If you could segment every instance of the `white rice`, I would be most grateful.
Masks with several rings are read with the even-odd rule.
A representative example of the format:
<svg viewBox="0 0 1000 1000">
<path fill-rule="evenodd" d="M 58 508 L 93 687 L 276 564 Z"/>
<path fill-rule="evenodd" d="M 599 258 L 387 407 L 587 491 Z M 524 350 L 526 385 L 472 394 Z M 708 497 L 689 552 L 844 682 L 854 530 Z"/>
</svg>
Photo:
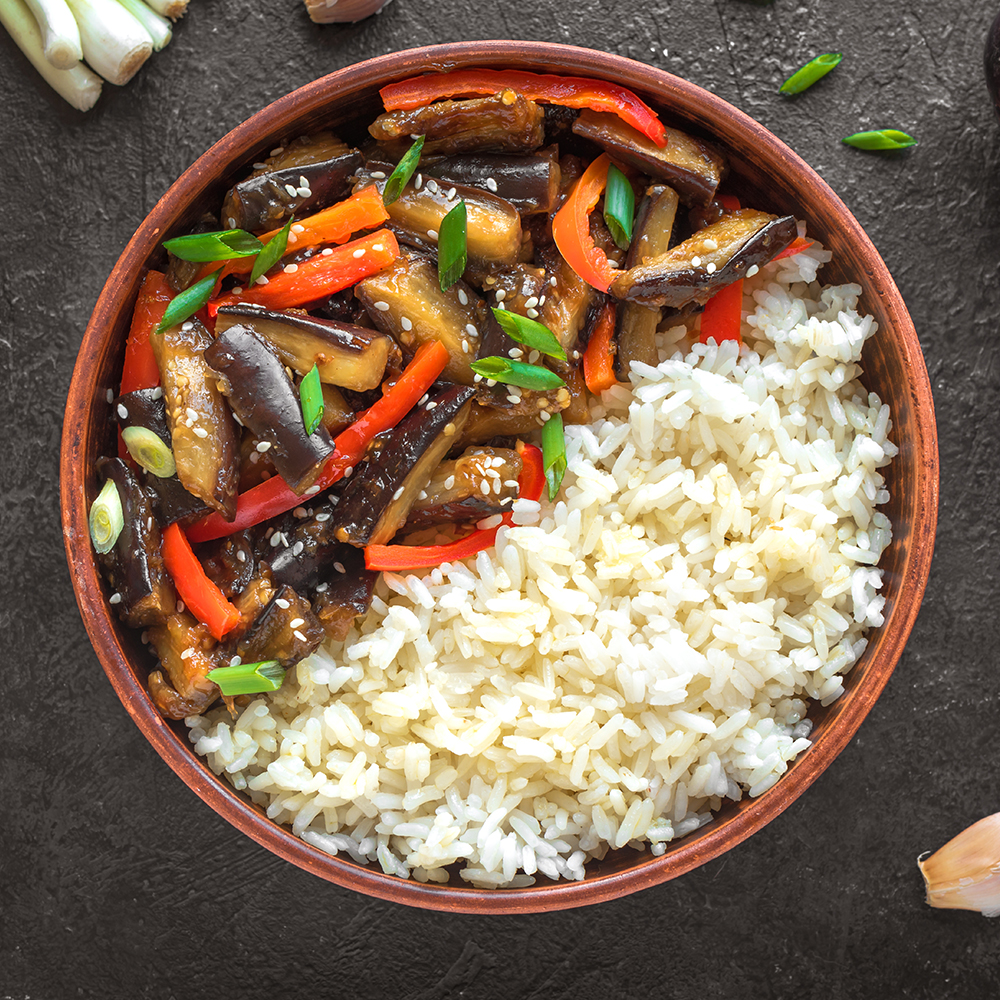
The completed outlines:
<svg viewBox="0 0 1000 1000">
<path fill-rule="evenodd" d="M 809 746 L 808 700 L 832 703 L 866 644 L 865 629 L 883 623 L 878 558 L 891 539 L 890 523 L 875 507 L 888 499 L 880 469 L 895 455 L 888 409 L 858 382 L 861 347 L 876 325 L 857 311 L 858 285 L 820 288 L 814 274 L 830 254 L 817 247 L 766 267 L 745 284 L 744 348 L 693 345 L 683 326 L 662 333 L 660 366 L 633 365 L 632 384 L 605 392 L 589 426 L 567 427 L 568 472 L 557 504 L 515 503 L 515 527 L 500 530 L 495 551 L 418 575 L 383 575 L 370 612 L 342 643 L 331 643 L 298 665 L 271 699 L 257 698 L 234 723 L 224 710 L 187 720 L 195 750 L 278 821 L 315 847 L 422 881 L 447 881 L 448 867 L 476 886 L 524 886 L 544 878 L 583 879 L 586 861 L 627 845 L 661 855 L 667 844 L 707 823 L 724 800 L 763 794 Z"/>
</svg>

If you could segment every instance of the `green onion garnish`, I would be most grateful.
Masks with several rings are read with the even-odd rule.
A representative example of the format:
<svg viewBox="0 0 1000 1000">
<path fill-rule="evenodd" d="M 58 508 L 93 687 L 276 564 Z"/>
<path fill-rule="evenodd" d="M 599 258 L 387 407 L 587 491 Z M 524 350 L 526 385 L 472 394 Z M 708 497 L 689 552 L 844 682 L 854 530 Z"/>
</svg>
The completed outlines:
<svg viewBox="0 0 1000 1000">
<path fill-rule="evenodd" d="M 319 365 L 315 364 L 300 382 L 299 391 L 304 426 L 307 434 L 312 435 L 318 426 L 323 416 L 325 407 L 318 369 Z"/>
<path fill-rule="evenodd" d="M 615 241 L 619 248 L 624 250 L 628 249 L 632 236 L 634 216 L 634 191 L 631 184 L 619 168 L 612 164 L 608 170 L 604 204 L 604 218 Z"/>
<path fill-rule="evenodd" d="M 485 378 L 498 382 L 532 390 L 545 390 L 558 388 L 566 384 L 563 379 L 547 368 L 497 356 L 492 356 L 471 362 L 470 366 L 474 372 Z"/>
<path fill-rule="evenodd" d="M 105 483 L 102 489 L 90 508 L 89 517 L 90 534 L 96 551 L 101 554 L 109 552 L 114 546 L 124 526 L 123 510 L 119 494 L 114 481 L 109 479 Z"/>
<path fill-rule="evenodd" d="M 285 252 L 291 226 L 294 219 L 294 215 L 287 222 L 280 232 L 275 235 L 259 252 L 254 262 L 249 281 L 250 286 L 255 284 L 257 280 L 279 261 Z"/>
<path fill-rule="evenodd" d="M 564 361 L 567 360 L 567 354 L 553 333 L 543 324 L 505 309 L 493 308 L 493 313 L 501 327 L 513 340 L 539 352 Z"/>
<path fill-rule="evenodd" d="M 192 234 L 164 241 L 163 246 L 176 256 L 185 261 L 204 263 L 252 256 L 260 251 L 263 245 L 256 237 L 242 229 L 233 229 L 217 232 Z"/>
<path fill-rule="evenodd" d="M 842 53 L 828 53 L 816 57 L 802 67 L 786 80 L 780 87 L 780 93 L 787 94 L 797 94 L 807 89 L 835 68 L 842 59 Z"/>
<path fill-rule="evenodd" d="M 176 471 L 175 460 L 170 447 L 154 432 L 146 427 L 130 426 L 122 429 L 122 439 L 131 456 L 143 469 L 160 478 L 168 478 L 174 475 Z"/>
<path fill-rule="evenodd" d="M 383 193 L 383 204 L 388 206 L 397 200 L 416 169 L 424 142 L 424 136 L 419 136 L 407 152 L 401 159 L 387 180 Z"/>
<path fill-rule="evenodd" d="M 253 663 L 239 664 L 231 666 L 216 668 L 207 672 L 206 676 L 218 685 L 223 695 L 230 696 L 270 692 L 280 689 L 286 672 L 275 659 Z"/>
<path fill-rule="evenodd" d="M 161 321 L 155 332 L 159 335 L 167 329 L 183 322 L 203 308 L 211 297 L 217 280 L 217 272 L 213 272 L 180 293 L 169 303 Z"/>
<path fill-rule="evenodd" d="M 438 246 L 438 271 L 441 291 L 445 291 L 461 278 L 467 264 L 467 209 L 464 201 L 460 200 L 458 204 L 445 215 L 439 227 Z"/>
<path fill-rule="evenodd" d="M 890 129 L 858 132 L 843 139 L 843 143 L 865 150 L 898 150 L 907 148 L 917 145 L 917 140 L 902 131 Z"/>
<path fill-rule="evenodd" d="M 567 467 L 563 419 L 561 413 L 553 413 L 542 427 L 542 444 L 543 466 L 548 487 L 549 501 L 553 500 L 558 492 Z"/>
</svg>

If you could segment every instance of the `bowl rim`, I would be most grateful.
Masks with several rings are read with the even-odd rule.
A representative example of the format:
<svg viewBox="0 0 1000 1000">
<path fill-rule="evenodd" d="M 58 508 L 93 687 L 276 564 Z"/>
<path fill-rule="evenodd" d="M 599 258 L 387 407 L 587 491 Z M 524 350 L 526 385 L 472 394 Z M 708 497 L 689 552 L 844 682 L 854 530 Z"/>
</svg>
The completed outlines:
<svg viewBox="0 0 1000 1000">
<path fill-rule="evenodd" d="M 467 913 L 526 913 L 576 907 L 615 898 L 675 878 L 731 849 L 779 815 L 817 779 L 847 744 L 886 685 L 914 625 L 929 573 L 938 509 L 937 436 L 929 378 L 915 330 L 899 292 L 877 250 L 842 201 L 812 168 L 771 132 L 711 92 L 663 70 L 610 53 L 557 43 L 511 39 L 438 44 L 393 52 L 347 66 L 292 91 L 263 108 L 215 143 L 172 184 L 135 231 L 103 287 L 85 332 L 68 394 L 60 457 L 60 486 L 65 545 L 77 602 L 93 646 L 119 698 L 148 741 L 178 776 L 219 815 L 273 853 L 320 877 L 371 896 L 424 908 Z M 862 686 L 827 731 L 773 787 L 719 826 L 711 823 L 684 838 L 663 857 L 645 856 L 629 870 L 517 889 L 483 889 L 398 878 L 324 853 L 268 819 L 194 755 L 193 748 L 164 721 L 134 676 L 116 633 L 89 543 L 82 421 L 74 418 L 88 412 L 97 388 L 90 378 L 101 355 L 101 341 L 129 275 L 146 266 L 159 238 L 199 188 L 249 162 L 246 154 L 265 137 L 285 132 L 282 120 L 317 113 L 346 94 L 425 72 L 475 66 L 532 70 L 545 65 L 560 75 L 578 75 L 618 82 L 660 106 L 692 115 L 695 105 L 707 123 L 725 120 L 729 129 L 764 148 L 764 156 L 779 163 L 796 191 L 807 185 L 866 259 L 868 278 L 876 285 L 902 350 L 914 413 L 914 446 L 920 475 L 913 507 L 912 542 L 902 563 L 899 590 L 908 600 L 896 601 L 885 621 L 880 670 L 866 670 Z"/>
</svg>

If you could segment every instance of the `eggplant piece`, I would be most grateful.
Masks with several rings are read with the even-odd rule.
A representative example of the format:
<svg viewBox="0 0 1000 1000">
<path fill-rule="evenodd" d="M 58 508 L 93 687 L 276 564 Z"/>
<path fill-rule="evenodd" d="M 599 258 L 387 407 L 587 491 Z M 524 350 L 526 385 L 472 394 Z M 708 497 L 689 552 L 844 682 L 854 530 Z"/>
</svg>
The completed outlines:
<svg viewBox="0 0 1000 1000">
<path fill-rule="evenodd" d="M 420 168 L 425 177 L 430 176 L 449 183 L 489 190 L 513 205 L 522 216 L 554 211 L 560 190 L 560 170 L 557 158 L 544 152 L 527 156 L 507 156 L 495 154 L 471 154 L 450 156 L 429 162 L 421 161 Z"/>
<path fill-rule="evenodd" d="M 353 287 L 348 287 L 311 306 L 310 311 L 313 315 L 354 326 L 368 324 L 367 314 L 362 305 L 354 298 Z"/>
<path fill-rule="evenodd" d="M 218 585 L 228 599 L 232 600 L 242 594 L 258 573 L 257 561 L 248 531 L 244 530 L 210 543 L 200 553 L 200 558 L 207 576 Z"/>
<path fill-rule="evenodd" d="M 675 189 L 665 185 L 651 185 L 647 189 L 638 213 L 626 262 L 627 267 L 633 267 L 647 259 L 658 257 L 669 250 L 679 199 Z M 616 376 L 627 383 L 633 360 L 655 367 L 660 362 L 655 337 L 662 314 L 658 308 L 645 306 L 635 302 L 625 302 L 619 307 L 616 324 L 616 339 L 617 349 L 614 362 Z"/>
<path fill-rule="evenodd" d="M 330 435 L 334 436 L 354 422 L 355 412 L 346 400 L 343 394 L 334 386 L 325 383 L 321 385 L 324 407 L 322 419 L 322 424 Z M 394 347 L 398 354 L 398 348 Z"/>
<path fill-rule="evenodd" d="M 353 174 L 363 165 L 363 157 L 358 150 L 346 150 L 342 143 L 337 143 L 340 152 L 326 155 L 319 161 L 310 158 L 323 152 L 308 152 L 302 146 L 298 156 L 287 153 L 273 161 L 275 165 L 234 186 L 225 196 L 222 209 L 222 221 L 225 226 L 263 233 L 278 228 L 293 215 L 302 216 L 316 212 L 346 197 L 350 192 Z"/>
<path fill-rule="evenodd" d="M 291 526 L 279 526 L 269 539 L 269 551 L 264 550 L 262 558 L 268 563 L 272 582 L 276 585 L 288 585 L 300 593 L 306 593 L 329 578 L 339 554 L 345 547 L 335 537 L 337 496 L 314 505 L 309 516 L 298 519 Z"/>
<path fill-rule="evenodd" d="M 235 517 L 238 479 L 237 457 L 239 436 L 230 410 L 217 386 L 218 378 L 205 361 L 204 352 L 214 341 L 201 322 L 190 320 L 150 338 L 159 368 L 178 479 L 185 489 L 230 521 Z"/>
<path fill-rule="evenodd" d="M 630 164 L 649 176 L 665 182 L 675 188 L 684 201 L 704 205 L 711 201 L 726 171 L 726 163 L 721 153 L 712 145 L 671 127 L 666 127 L 667 145 L 662 149 L 611 112 L 596 112 L 588 109 L 581 112 L 573 126 L 574 133 L 595 142 L 615 159 Z"/>
<path fill-rule="evenodd" d="M 418 497 L 407 517 L 405 529 L 409 531 L 444 523 L 476 520 L 507 511 L 518 494 L 518 481 L 523 462 L 515 449 L 485 447 L 468 448 L 459 458 L 444 461 L 437 467 L 427 486 Z"/>
<path fill-rule="evenodd" d="M 547 298 L 547 293 L 553 291 L 544 268 L 528 264 L 518 264 L 513 267 L 495 271 L 485 283 L 484 288 L 493 294 L 496 305 L 531 318 L 538 318 L 530 315 L 529 310 L 540 310 Z"/>
<path fill-rule="evenodd" d="M 390 218 L 389 226 L 404 242 L 436 252 L 439 231 L 443 217 L 461 201 L 465 201 L 467 212 L 467 252 L 470 265 L 484 269 L 516 262 L 522 246 L 520 218 L 516 208 L 509 202 L 489 192 L 462 185 L 440 183 L 433 178 L 425 180 L 419 172 L 405 188 L 399 198 L 387 207 Z M 387 180 L 374 177 L 368 169 L 358 173 L 355 191 L 374 183 L 382 194 Z"/>
<path fill-rule="evenodd" d="M 176 600 L 173 584 L 165 568 L 161 553 L 161 531 L 153 513 L 151 501 L 139 479 L 122 459 L 100 458 L 95 466 L 101 479 L 114 481 L 122 506 L 123 527 L 113 548 L 98 558 L 113 591 L 120 596 L 117 602 L 119 617 L 130 626 L 141 627 L 162 621 L 175 610 Z"/>
<path fill-rule="evenodd" d="M 203 713 L 220 695 L 219 687 L 206 676 L 209 671 L 224 664 L 217 659 L 215 643 L 207 628 L 186 612 L 169 615 L 165 621 L 150 628 L 147 633 L 163 669 L 151 672 L 148 678 L 149 690 L 159 710 L 166 718 L 179 719 Z"/>
<path fill-rule="evenodd" d="M 313 484 L 334 447 L 332 439 L 322 424 L 310 435 L 306 433 L 298 395 L 278 355 L 249 327 L 235 325 L 222 332 L 205 352 L 205 361 L 225 379 L 225 390 L 231 406 L 241 421 L 259 440 L 258 451 L 266 450 L 277 471 L 294 492 L 301 495 Z"/>
<path fill-rule="evenodd" d="M 392 338 L 371 330 L 292 311 L 274 311 L 248 304 L 221 307 L 217 313 L 216 330 L 217 335 L 236 325 L 248 327 L 270 346 L 281 361 L 304 376 L 316 364 L 321 381 L 359 391 L 374 389 L 381 384 L 388 359 L 395 347 Z"/>
<path fill-rule="evenodd" d="M 323 626 L 327 636 L 334 641 L 344 641 L 356 618 L 365 614 L 369 610 L 379 573 L 365 568 L 363 550 L 344 544 L 336 553 L 336 557 L 332 564 L 334 571 L 327 581 L 318 585 L 313 600 L 313 611 Z"/>
<path fill-rule="evenodd" d="M 430 390 L 427 402 L 419 404 L 394 428 L 377 438 L 370 447 L 367 461 L 348 479 L 337 508 L 335 534 L 338 540 L 357 546 L 387 543 L 404 523 L 411 507 L 427 484 L 435 468 L 459 438 L 468 416 L 475 389 L 456 385 L 437 385 Z"/>
<path fill-rule="evenodd" d="M 274 593 L 266 605 L 243 635 L 233 644 L 227 644 L 227 652 L 235 646 L 235 654 L 245 663 L 276 660 L 286 669 L 293 666 L 318 648 L 325 636 L 322 625 L 312 611 L 310 602 L 289 586 L 281 586 Z"/>
<path fill-rule="evenodd" d="M 610 291 L 618 298 L 653 306 L 682 307 L 691 303 L 702 305 L 721 288 L 743 277 L 751 266 L 761 266 L 790 244 L 797 236 L 796 222 L 792 216 L 779 217 L 751 209 L 744 209 L 727 214 L 717 223 L 699 231 L 690 238 L 662 255 L 630 269 L 616 277 Z"/>
<path fill-rule="evenodd" d="M 569 355 L 574 349 L 590 311 L 600 294 L 578 275 L 562 257 L 554 244 L 539 255 L 549 275 L 550 288 L 541 307 L 540 322 L 551 330 Z"/>
<path fill-rule="evenodd" d="M 467 153 L 528 153 L 540 148 L 544 139 L 544 112 L 540 106 L 507 88 L 494 95 L 464 100 L 446 100 L 413 109 L 388 112 L 381 115 L 369 127 L 369 133 L 394 160 L 400 159 L 412 144 L 412 135 L 425 135 L 425 140 L 421 155 Z"/>
<path fill-rule="evenodd" d="M 403 253 L 386 269 L 359 282 L 355 287 L 355 293 L 379 329 L 395 338 L 409 356 L 424 342 L 440 340 L 448 350 L 449 362 L 443 373 L 444 378 L 465 385 L 474 385 L 474 374 L 468 363 L 478 356 L 480 334 L 476 304 L 481 301 L 468 284 L 460 280 L 445 291 L 441 290 L 436 263 L 424 255 Z"/>
</svg>

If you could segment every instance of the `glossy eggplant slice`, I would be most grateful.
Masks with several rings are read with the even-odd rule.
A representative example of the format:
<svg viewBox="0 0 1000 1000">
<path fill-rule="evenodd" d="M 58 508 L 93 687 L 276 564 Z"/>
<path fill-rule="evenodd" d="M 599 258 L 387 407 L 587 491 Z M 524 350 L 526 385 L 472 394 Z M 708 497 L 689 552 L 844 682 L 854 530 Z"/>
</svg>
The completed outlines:
<svg viewBox="0 0 1000 1000">
<path fill-rule="evenodd" d="M 666 127 L 667 145 L 662 149 L 611 112 L 596 112 L 588 109 L 581 112 L 573 126 L 575 133 L 596 143 L 617 160 L 630 164 L 649 176 L 673 186 L 685 202 L 705 204 L 711 200 L 726 171 L 726 163 L 721 153 L 709 144 L 674 128 Z"/>
<path fill-rule="evenodd" d="M 367 460 L 347 482 L 336 510 L 336 536 L 338 540 L 357 546 L 387 543 L 405 522 L 410 509 L 443 457 L 456 443 L 465 424 L 475 390 L 465 386 L 438 384 L 428 393 L 426 402 L 418 404 L 396 427 L 377 438 L 369 450 Z"/>
<path fill-rule="evenodd" d="M 493 393 L 480 387 L 469 412 L 469 417 L 461 434 L 451 450 L 461 450 L 474 445 L 483 445 L 498 438 L 523 437 L 539 430 L 543 422 L 541 412 L 561 412 L 569 405 L 571 396 L 567 389 L 562 387 L 553 393 L 545 393 L 523 390 L 518 394 L 512 393 L 509 397 L 502 391 L 507 387 L 499 386 Z"/>
<path fill-rule="evenodd" d="M 546 293 L 538 321 L 550 329 L 568 354 L 572 353 L 589 312 L 600 294 L 578 275 L 562 257 L 554 245 L 539 253 L 540 259 L 544 262 L 549 278 L 549 289 Z"/>
<path fill-rule="evenodd" d="M 218 388 L 218 378 L 205 361 L 204 352 L 214 341 L 201 322 L 190 320 L 150 338 L 159 368 L 178 479 L 186 490 L 230 521 L 235 516 L 238 476 L 237 457 L 239 435 L 229 407 Z"/>
<path fill-rule="evenodd" d="M 328 637 L 336 641 L 344 641 L 356 618 L 366 613 L 370 608 L 375 584 L 379 575 L 378 571 L 366 570 L 363 550 L 344 544 L 336 551 L 336 558 L 332 561 L 333 572 L 327 581 L 318 585 L 313 598 L 313 611 L 323 626 Z"/>
<path fill-rule="evenodd" d="M 465 100 L 444 100 L 422 107 L 383 113 L 369 127 L 369 133 L 394 160 L 400 159 L 412 144 L 412 135 L 425 135 L 425 140 L 421 155 L 467 153 L 527 153 L 538 149 L 544 141 L 544 112 L 540 106 L 508 89 L 493 95 Z"/>
<path fill-rule="evenodd" d="M 697 232 L 690 238 L 664 254 L 623 272 L 612 284 L 611 291 L 616 297 L 652 306 L 682 307 L 692 302 L 702 305 L 719 289 L 744 276 L 748 267 L 764 265 L 796 238 L 797 230 L 793 216 L 779 217 L 751 209 L 744 209 L 727 214 L 718 222 Z"/>
<path fill-rule="evenodd" d="M 408 515 L 404 528 L 409 531 L 443 523 L 477 520 L 509 510 L 511 504 L 518 494 L 518 478 L 521 473 L 522 461 L 516 449 L 477 447 L 467 449 L 460 457 L 442 462 L 434 472 L 428 485 L 419 495 Z"/>
<path fill-rule="evenodd" d="M 390 217 L 389 227 L 404 241 L 416 246 L 436 251 L 441 219 L 462 200 L 466 202 L 467 213 L 467 249 L 470 266 L 488 269 L 493 266 L 514 263 L 518 258 L 522 245 L 519 213 L 511 203 L 489 192 L 466 186 L 441 182 L 418 173 L 411 181 L 397 200 L 387 207 Z M 355 191 L 376 183 L 380 192 L 384 191 L 386 180 L 374 177 L 367 169 L 358 174 Z"/>
<path fill-rule="evenodd" d="M 300 312 L 267 310 L 247 303 L 219 308 L 215 333 L 220 334 L 236 324 L 250 328 L 272 348 L 282 363 L 305 375 L 316 363 L 321 381 L 359 391 L 374 389 L 381 384 L 388 359 L 396 345 L 391 338 L 375 331 L 313 316 Z"/>
<path fill-rule="evenodd" d="M 355 287 L 355 293 L 379 329 L 395 338 L 410 355 L 422 344 L 431 341 L 441 341 L 449 351 L 449 362 L 443 374 L 447 380 L 472 386 L 475 376 L 468 363 L 478 356 L 480 337 L 476 304 L 481 301 L 469 285 L 460 280 L 445 291 L 441 291 L 436 262 L 423 254 L 403 253 L 386 269 L 359 282 Z"/>
<path fill-rule="evenodd" d="M 295 493 L 301 494 L 312 485 L 333 448 L 333 441 L 322 423 L 312 435 L 306 434 L 298 394 L 276 353 L 250 327 L 236 325 L 222 332 L 205 352 L 205 360 L 224 380 L 224 385 L 230 404 L 242 423 L 259 439 L 258 451 L 267 451 L 278 472 Z"/>
<path fill-rule="evenodd" d="M 235 654 L 245 663 L 276 659 L 285 669 L 291 667 L 318 648 L 325 636 L 322 625 L 312 611 L 310 602 L 289 586 L 281 586 L 275 592 L 265 607 L 235 644 Z"/>
<path fill-rule="evenodd" d="M 633 267 L 648 259 L 657 257 L 669 251 L 679 199 L 675 189 L 665 185 L 650 185 L 639 207 L 626 262 L 626 267 Z M 660 309 L 633 302 L 623 302 L 617 311 L 616 338 L 615 373 L 621 381 L 627 382 L 633 360 L 655 367 L 659 360 L 655 336 L 661 317 Z"/>
<path fill-rule="evenodd" d="M 555 209 L 560 187 L 560 168 L 556 157 L 542 152 L 534 155 L 518 156 L 491 154 L 476 154 L 456 155 L 421 163 L 420 169 L 425 178 L 429 176 L 450 183 L 488 190 L 511 203 L 522 216 L 538 213 L 548 213 Z"/>
<path fill-rule="evenodd" d="M 287 585 L 301 593 L 309 592 L 333 573 L 333 563 L 344 546 L 335 537 L 337 497 L 330 497 L 313 505 L 309 516 L 297 519 L 292 525 L 280 527 L 268 538 L 268 548 L 264 548 L 262 558 L 268 562 L 272 581 L 277 585 Z"/>
<path fill-rule="evenodd" d="M 293 163 L 258 173 L 233 187 L 225 197 L 222 210 L 222 224 L 230 228 L 239 228 L 254 232 L 270 231 L 281 226 L 293 215 L 300 216 L 313 213 L 342 199 L 350 193 L 353 174 L 364 164 L 360 151 L 349 150 L 319 161 Z"/>
<path fill-rule="evenodd" d="M 122 505 L 124 524 L 113 549 L 98 557 L 110 585 L 119 597 L 115 602 L 120 618 L 131 626 L 140 627 L 162 621 L 174 611 L 176 600 L 173 584 L 165 569 L 160 551 L 161 535 L 149 497 L 138 477 L 126 463 L 119 459 L 100 458 L 97 463 L 97 473 L 103 481 L 113 480 Z"/>
<path fill-rule="evenodd" d="M 324 407 L 322 423 L 330 435 L 334 436 L 351 424 L 355 417 L 355 412 L 346 400 L 343 394 L 336 387 L 323 383 L 322 388 Z M 398 348 L 393 347 L 398 353 Z"/>
<path fill-rule="evenodd" d="M 165 622 L 155 625 L 148 630 L 148 636 L 163 669 L 151 672 L 148 678 L 149 690 L 159 710 L 166 718 L 179 719 L 203 713 L 220 695 L 217 685 L 206 677 L 209 671 L 224 664 L 217 659 L 214 641 L 207 628 L 186 612 L 169 615 Z"/>
<path fill-rule="evenodd" d="M 219 586 L 227 598 L 231 600 L 242 594 L 258 573 L 258 566 L 249 532 L 244 530 L 207 544 L 200 552 L 199 556 L 208 577 Z"/>
</svg>

